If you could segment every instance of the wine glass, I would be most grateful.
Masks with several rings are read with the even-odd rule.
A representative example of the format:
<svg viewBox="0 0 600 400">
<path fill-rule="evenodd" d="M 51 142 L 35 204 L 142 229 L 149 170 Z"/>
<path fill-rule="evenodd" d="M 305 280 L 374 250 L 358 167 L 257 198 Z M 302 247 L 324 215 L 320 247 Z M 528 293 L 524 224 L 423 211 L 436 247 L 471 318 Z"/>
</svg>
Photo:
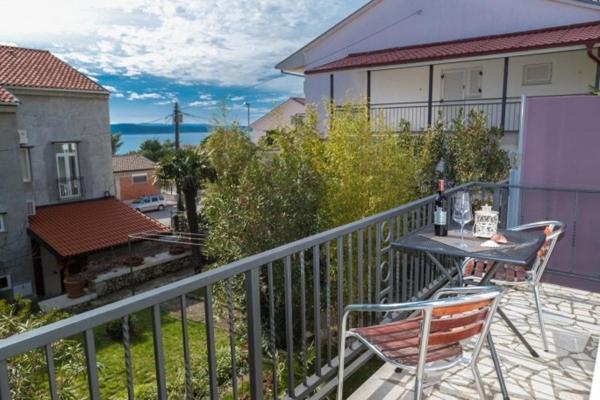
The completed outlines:
<svg viewBox="0 0 600 400">
<path fill-rule="evenodd" d="M 462 248 L 467 248 L 468 246 L 464 241 L 464 226 L 471 221 L 472 215 L 469 192 L 460 192 L 454 195 L 454 204 L 452 217 L 454 221 L 461 225 L 461 241 L 458 246 Z"/>
</svg>

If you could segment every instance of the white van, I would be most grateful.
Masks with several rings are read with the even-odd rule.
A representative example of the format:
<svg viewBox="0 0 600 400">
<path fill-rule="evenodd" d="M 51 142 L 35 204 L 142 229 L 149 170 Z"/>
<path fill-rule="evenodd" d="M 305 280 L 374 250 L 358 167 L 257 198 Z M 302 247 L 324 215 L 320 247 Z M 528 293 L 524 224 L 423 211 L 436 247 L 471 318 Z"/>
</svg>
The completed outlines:
<svg viewBox="0 0 600 400">
<path fill-rule="evenodd" d="M 144 196 L 138 199 L 133 201 L 130 206 L 135 209 L 142 212 L 158 210 L 163 210 L 167 206 L 167 202 L 162 194 L 157 194 L 155 195 L 150 195 Z"/>
</svg>

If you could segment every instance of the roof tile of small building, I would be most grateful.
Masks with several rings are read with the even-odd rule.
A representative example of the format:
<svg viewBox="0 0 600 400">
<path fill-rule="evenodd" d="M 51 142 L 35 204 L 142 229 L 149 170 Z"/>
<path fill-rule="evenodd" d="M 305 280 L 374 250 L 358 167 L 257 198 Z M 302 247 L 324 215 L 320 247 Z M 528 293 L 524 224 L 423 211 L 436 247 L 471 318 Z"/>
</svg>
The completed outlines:
<svg viewBox="0 0 600 400">
<path fill-rule="evenodd" d="M 108 91 L 88 77 L 47 51 L 0 45 L 0 86 L 71 90 L 108 93 Z"/>
<path fill-rule="evenodd" d="M 149 231 L 168 231 L 167 227 L 116 199 L 112 198 L 107 198 L 66 204 L 38 207 L 35 215 L 29 217 L 29 230 L 38 238 L 62 257 L 69 257 L 93 252 L 128 243 L 129 235 Z"/>
<path fill-rule="evenodd" d="M 0 86 L 0 105 L 3 104 L 16 104 L 18 103 L 18 99 L 11 93 L 7 90 Z"/>
<path fill-rule="evenodd" d="M 556 47 L 564 47 L 573 45 L 592 44 L 600 41 L 600 20 L 589 23 L 555 27 L 528 31 L 465 39 L 386 49 L 369 52 L 351 54 L 344 58 L 307 70 L 307 74 L 339 70 L 421 62 L 448 59 L 514 52 Z"/>
<path fill-rule="evenodd" d="M 113 156 L 112 160 L 112 164 L 113 172 L 126 172 L 130 171 L 151 170 L 155 168 L 155 163 L 147 158 L 140 155 L 135 154 L 133 155 Z"/>
</svg>

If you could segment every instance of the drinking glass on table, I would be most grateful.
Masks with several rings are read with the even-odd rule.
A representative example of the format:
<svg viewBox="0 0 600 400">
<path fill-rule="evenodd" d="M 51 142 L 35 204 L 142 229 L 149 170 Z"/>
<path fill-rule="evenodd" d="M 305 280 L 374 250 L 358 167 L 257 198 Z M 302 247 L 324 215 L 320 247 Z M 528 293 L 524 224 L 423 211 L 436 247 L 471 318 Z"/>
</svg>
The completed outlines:
<svg viewBox="0 0 600 400">
<path fill-rule="evenodd" d="M 458 246 L 462 248 L 467 248 L 468 246 L 464 241 L 464 226 L 472 220 L 472 215 L 469 192 L 458 192 L 454 197 L 454 204 L 452 218 L 456 223 L 460 224 L 461 228 L 461 240 Z"/>
</svg>

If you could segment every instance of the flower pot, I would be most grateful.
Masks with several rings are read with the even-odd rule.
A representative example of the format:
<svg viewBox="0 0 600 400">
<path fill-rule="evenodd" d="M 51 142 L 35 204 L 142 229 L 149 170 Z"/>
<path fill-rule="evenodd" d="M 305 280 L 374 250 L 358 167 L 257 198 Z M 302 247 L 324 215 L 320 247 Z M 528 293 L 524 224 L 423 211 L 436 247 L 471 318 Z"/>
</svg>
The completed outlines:
<svg viewBox="0 0 600 400">
<path fill-rule="evenodd" d="M 83 296 L 85 293 L 84 289 L 85 285 L 85 281 L 79 278 L 75 277 L 68 277 L 63 280 L 66 292 L 68 298 L 77 298 Z"/>
<path fill-rule="evenodd" d="M 169 247 L 169 254 L 172 255 L 179 255 L 185 253 L 187 250 L 185 246 L 181 245 L 173 245 Z"/>
</svg>

